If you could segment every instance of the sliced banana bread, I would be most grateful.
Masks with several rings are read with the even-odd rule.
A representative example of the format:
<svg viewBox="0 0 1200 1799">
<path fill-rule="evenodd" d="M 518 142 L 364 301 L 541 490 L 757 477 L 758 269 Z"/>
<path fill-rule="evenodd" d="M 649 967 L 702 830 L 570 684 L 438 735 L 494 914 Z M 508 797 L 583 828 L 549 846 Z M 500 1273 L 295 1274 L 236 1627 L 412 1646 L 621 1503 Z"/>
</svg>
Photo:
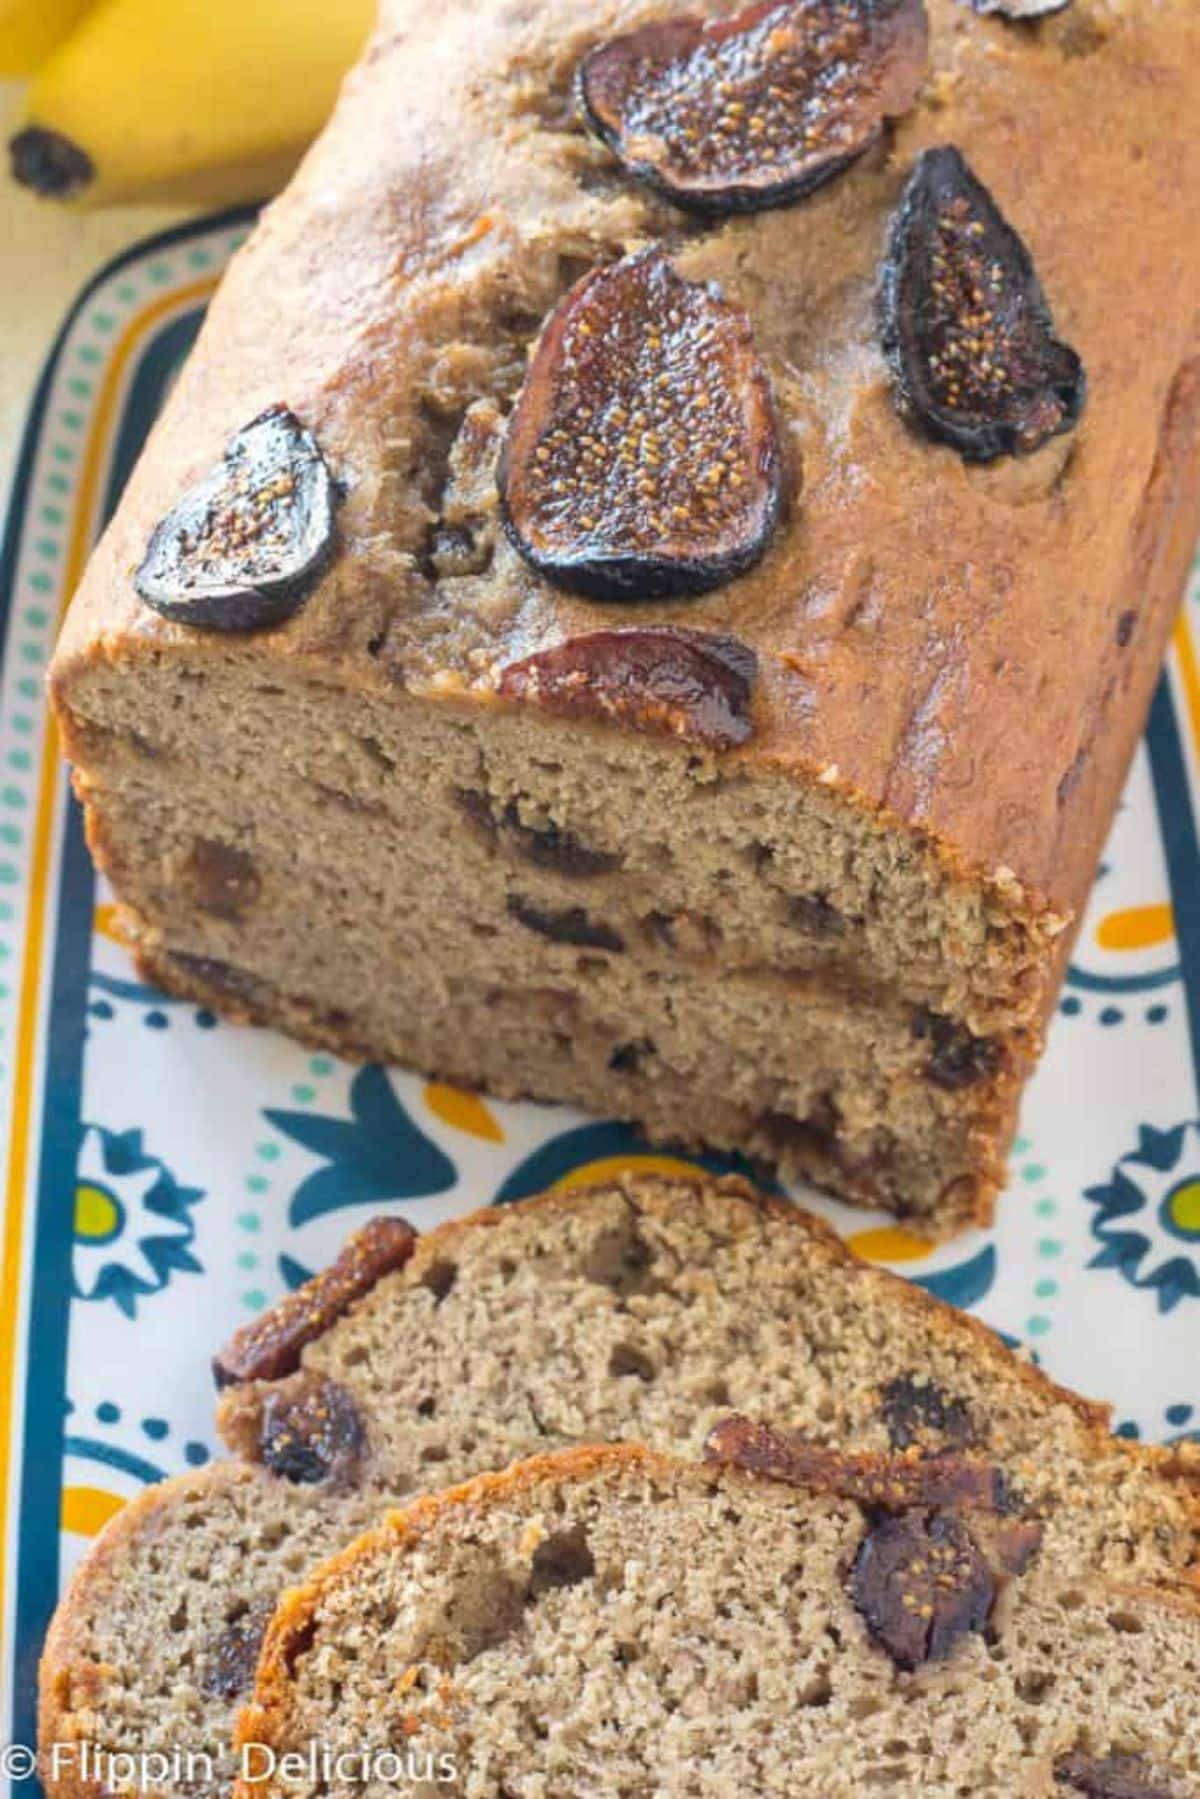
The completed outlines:
<svg viewBox="0 0 1200 1799">
<path fill-rule="evenodd" d="M 479 1212 L 415 1240 L 397 1221 L 379 1221 L 353 1241 L 334 1268 L 240 1334 L 217 1359 L 222 1432 L 246 1465 L 220 1465 L 156 1488 L 115 1520 L 77 1575 L 50 1633 L 42 1670 L 42 1742 L 48 1758 L 54 1742 L 161 1752 L 183 1737 L 218 1757 L 212 1780 L 173 1781 L 171 1793 L 226 1791 L 232 1763 L 220 1754 L 276 1594 L 391 1503 L 543 1450 L 589 1441 L 639 1438 L 681 1455 L 699 1455 L 712 1423 L 732 1408 L 776 1419 L 817 1444 L 871 1451 L 977 1451 L 1002 1467 L 1061 1559 L 1154 1580 L 1200 1560 L 1200 1508 L 1180 1459 L 1112 1439 L 1102 1410 L 1058 1389 L 981 1326 L 893 1276 L 857 1262 L 822 1223 L 735 1180 L 696 1182 L 643 1177 Z M 93 1793 L 72 1749 L 44 1772 L 53 1796 Z"/>
<path fill-rule="evenodd" d="M 903 1799 L 1018 1799 L 1084 1792 L 1096 1799 L 1178 1799 L 1200 1792 L 1200 1606 L 1194 1593 L 1156 1594 L 1063 1568 L 1029 1524 L 1008 1513 L 986 1466 L 825 1455 L 801 1485 L 725 1467 L 691 1465 L 638 1448 L 612 1447 L 553 1453 L 417 1504 L 368 1534 L 284 1600 L 266 1638 L 253 1701 L 238 1723 L 247 1766 L 237 1798 L 450 1793 L 462 1799 L 671 1799 L 768 1795 L 855 1799 L 883 1787 Z"/>
</svg>

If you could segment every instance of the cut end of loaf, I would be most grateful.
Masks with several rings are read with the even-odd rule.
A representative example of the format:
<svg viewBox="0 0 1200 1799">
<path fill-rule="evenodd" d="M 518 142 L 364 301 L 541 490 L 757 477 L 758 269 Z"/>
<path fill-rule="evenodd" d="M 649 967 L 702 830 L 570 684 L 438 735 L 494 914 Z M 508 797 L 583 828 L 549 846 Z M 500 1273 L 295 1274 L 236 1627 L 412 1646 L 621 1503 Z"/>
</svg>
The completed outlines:
<svg viewBox="0 0 1200 1799">
<path fill-rule="evenodd" d="M 640 1124 L 654 1142 L 732 1150 L 920 1223 L 934 1237 L 986 1220 L 1002 1178 L 1018 1090 L 1038 1041 L 1038 921 L 1014 903 L 952 879 L 931 846 L 895 837 L 824 784 L 773 776 L 596 725 L 361 692 L 197 655 L 185 667 L 158 659 L 75 670 L 57 696 L 94 853 L 125 902 L 130 932 L 146 975 L 170 990 L 355 1056 L 401 1063 L 470 1088 L 570 1103 Z"/>
</svg>

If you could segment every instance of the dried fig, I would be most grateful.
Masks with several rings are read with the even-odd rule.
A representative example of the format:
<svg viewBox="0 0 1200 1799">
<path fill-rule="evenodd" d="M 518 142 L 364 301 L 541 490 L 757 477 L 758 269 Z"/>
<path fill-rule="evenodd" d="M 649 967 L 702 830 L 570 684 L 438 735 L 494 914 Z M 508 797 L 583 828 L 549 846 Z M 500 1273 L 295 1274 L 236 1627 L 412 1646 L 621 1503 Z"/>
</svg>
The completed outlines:
<svg viewBox="0 0 1200 1799">
<path fill-rule="evenodd" d="M 998 1073 L 1003 1061 L 1003 1050 L 995 1039 L 974 1036 L 967 1027 L 941 1014 L 920 1010 L 914 1015 L 912 1029 L 914 1038 L 930 1042 L 930 1053 L 925 1072 L 930 1082 L 946 1091 L 957 1091 L 990 1079 Z"/>
<path fill-rule="evenodd" d="M 879 137 L 886 120 L 910 111 L 926 72 L 928 29 L 923 0 L 768 0 L 717 22 L 690 14 L 652 23 L 602 44 L 585 59 L 576 78 L 582 109 L 591 126 L 633 177 L 656 188 L 681 207 L 711 214 L 772 208 L 798 200 L 841 171 Z"/>
<path fill-rule="evenodd" d="M 908 1671 L 948 1656 L 962 1637 L 985 1628 L 997 1591 L 996 1577 L 965 1524 L 951 1513 L 907 1513 L 878 1522 L 867 1532 L 855 1559 L 850 1582 L 851 1596 L 870 1633 L 898 1667 Z"/>
<path fill-rule="evenodd" d="M 611 953 L 622 953 L 626 947 L 620 934 L 602 920 L 594 918 L 582 907 L 548 910 L 539 908 L 514 893 L 508 897 L 507 908 L 511 916 L 528 929 L 558 943 L 598 949 Z"/>
<path fill-rule="evenodd" d="M 963 1397 L 950 1395 L 936 1382 L 925 1376 L 905 1373 L 890 1380 L 882 1389 L 882 1411 L 892 1448 L 901 1451 L 917 1448 L 924 1454 L 936 1454 L 948 1449 L 961 1450 L 971 1447 L 978 1439 L 970 1406 Z"/>
<path fill-rule="evenodd" d="M 260 1599 L 233 1619 L 213 1642 L 201 1669 L 200 1690 L 209 1697 L 232 1701 L 252 1686 L 262 1641 L 273 1610 L 272 1602 Z"/>
<path fill-rule="evenodd" d="M 491 797 L 479 790 L 457 789 L 455 795 L 457 802 L 476 825 L 490 836 L 501 841 L 520 858 L 536 867 L 572 880 L 587 880 L 617 870 L 622 864 L 621 854 L 592 848 L 573 833 L 550 821 L 533 826 L 524 822 L 517 801 L 508 801 L 498 815 Z"/>
<path fill-rule="evenodd" d="M 402 1218 L 377 1217 L 348 1239 L 333 1264 L 241 1329 L 212 1360 L 217 1387 L 253 1380 L 277 1380 L 293 1372 L 299 1365 L 302 1348 L 322 1333 L 385 1274 L 405 1265 L 415 1248 L 416 1234 Z"/>
<path fill-rule="evenodd" d="M 1073 1751 L 1058 1763 L 1055 1772 L 1056 1784 L 1092 1799 L 1172 1799 L 1171 1792 L 1154 1779 L 1141 1758 L 1129 1754 L 1097 1758 L 1080 1751 Z"/>
<path fill-rule="evenodd" d="M 524 859 L 535 866 L 569 878 L 587 879 L 611 872 L 620 867 L 622 858 L 617 854 L 592 848 L 574 835 L 551 822 L 534 827 L 524 824 L 515 801 L 505 807 L 499 827 L 507 839 Z"/>
<path fill-rule="evenodd" d="M 953 445 L 969 460 L 987 462 L 1005 454 L 1025 454 L 1076 424 L 1086 399 L 1086 377 L 1077 353 L 1055 335 L 1052 316 L 1028 250 L 955 147 L 943 146 L 921 154 L 891 224 L 881 287 L 881 338 L 903 410 L 932 436 Z"/>
<path fill-rule="evenodd" d="M 647 627 L 587 633 L 511 664 L 502 670 L 498 690 L 502 698 L 529 701 L 557 715 L 621 724 L 646 733 L 671 735 L 712 748 L 725 749 L 745 742 L 753 732 L 750 707 L 757 662 L 753 652 L 733 636 L 668 627 Z"/>
<path fill-rule="evenodd" d="M 255 903 L 261 891 L 261 877 L 252 857 L 247 852 L 215 839 L 198 837 L 193 841 L 180 869 L 180 879 L 197 909 L 226 920 L 237 920 Z"/>
<path fill-rule="evenodd" d="M 285 406 L 273 406 L 236 434 L 226 446 L 221 463 L 189 490 L 156 527 L 133 582 L 141 598 L 162 616 L 183 624 L 231 632 L 251 631 L 280 622 L 295 612 L 327 561 L 334 541 L 335 485 L 315 439 Z"/>
<path fill-rule="evenodd" d="M 1009 1506 L 1009 1485 L 1002 1470 L 982 1460 L 948 1454 L 930 1457 L 845 1452 L 781 1431 L 734 1413 L 714 1426 L 705 1441 L 705 1459 L 736 1466 L 771 1478 L 848 1498 L 875 1510 L 896 1513 L 915 1507 L 964 1507 L 1000 1514 Z"/>
<path fill-rule="evenodd" d="M 782 492 L 782 464 L 770 388 L 746 316 L 709 287 L 682 280 L 657 246 L 591 272 L 572 288 L 545 327 L 510 422 L 498 475 L 505 532 L 523 557 L 551 582 L 597 600 L 648 600 L 709 590 L 743 573 L 764 554 L 778 518 Z"/>
<path fill-rule="evenodd" d="M 359 1412 L 347 1392 L 331 1380 L 300 1373 L 266 1394 L 262 1410 L 259 1435 L 259 1450 L 263 1464 L 274 1474 L 295 1484 L 310 1485 L 349 1475 L 365 1450 L 365 1433 Z"/>
</svg>

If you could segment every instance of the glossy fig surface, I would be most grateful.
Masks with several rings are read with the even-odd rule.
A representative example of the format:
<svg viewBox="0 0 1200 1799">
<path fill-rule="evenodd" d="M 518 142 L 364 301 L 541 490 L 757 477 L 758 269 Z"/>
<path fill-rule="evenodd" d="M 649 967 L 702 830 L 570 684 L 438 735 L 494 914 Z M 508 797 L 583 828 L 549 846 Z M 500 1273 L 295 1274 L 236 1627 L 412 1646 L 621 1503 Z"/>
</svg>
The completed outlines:
<svg viewBox="0 0 1200 1799">
<path fill-rule="evenodd" d="M 761 0 L 730 18 L 714 21 L 687 14 L 641 27 L 598 46 L 582 62 L 576 82 L 584 117 L 632 177 L 657 189 L 682 208 L 713 214 L 765 209 L 795 202 L 844 169 L 879 137 L 886 121 L 910 111 L 926 73 L 928 29 L 923 0 Z"/>
<path fill-rule="evenodd" d="M 536 570 L 562 588 L 599 600 L 649 600 L 702 592 L 726 583 L 752 566 L 765 551 L 777 522 L 782 498 L 782 461 L 770 385 L 745 314 L 706 286 L 684 280 L 657 246 L 590 272 L 571 290 L 546 324 L 510 422 L 499 470 L 501 513 L 509 539 Z"/>
<path fill-rule="evenodd" d="M 758 661 L 749 647 L 729 635 L 670 627 L 647 627 L 586 633 L 508 665 L 501 673 L 498 690 L 501 698 L 530 702 L 553 714 L 621 725 L 649 734 L 673 736 L 714 749 L 730 749 L 748 740 L 753 731 L 751 702 Z"/>
<path fill-rule="evenodd" d="M 187 625 L 231 632 L 251 631 L 281 622 L 296 611 L 328 559 L 334 540 L 335 485 L 314 437 L 285 406 L 272 406 L 235 435 L 226 446 L 220 463 L 185 494 L 156 527 L 133 581 L 140 597 L 162 616 Z"/>
<path fill-rule="evenodd" d="M 913 170 L 891 224 L 880 295 L 881 339 L 903 410 L 930 435 L 954 446 L 969 460 L 985 462 L 1006 454 L 1026 454 L 1078 422 L 1086 397 L 1086 377 L 1078 354 L 1059 338 L 1029 251 L 955 146 L 942 146 L 923 153 Z"/>
</svg>

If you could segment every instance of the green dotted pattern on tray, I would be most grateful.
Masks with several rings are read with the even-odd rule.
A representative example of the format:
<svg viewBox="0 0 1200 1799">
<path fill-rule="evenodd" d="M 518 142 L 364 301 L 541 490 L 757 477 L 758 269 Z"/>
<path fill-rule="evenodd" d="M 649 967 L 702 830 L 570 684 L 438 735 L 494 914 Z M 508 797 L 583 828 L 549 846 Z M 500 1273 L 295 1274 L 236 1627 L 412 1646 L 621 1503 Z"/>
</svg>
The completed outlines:
<svg viewBox="0 0 1200 1799">
<path fill-rule="evenodd" d="M 292 1083 L 289 1097 L 297 1106 L 312 1106 L 320 1100 L 322 1088 L 336 1071 L 336 1064 L 331 1057 L 318 1054 L 310 1057 L 308 1064 L 308 1080 Z M 271 1177 L 259 1166 L 245 1177 L 245 1189 L 255 1200 L 264 1199 L 269 1195 L 272 1185 Z M 241 1291 L 241 1303 L 256 1314 L 268 1304 L 270 1296 L 256 1285 Z M 243 1211 L 237 1219 L 239 1229 L 249 1236 L 261 1231 L 263 1222 L 261 1211 Z M 252 1273 L 260 1267 L 261 1258 L 257 1252 L 247 1248 L 239 1251 L 235 1258 L 236 1267 L 243 1274 Z M 258 1163 L 270 1165 L 279 1160 L 281 1152 L 277 1143 L 265 1140 L 254 1147 Z"/>
<path fill-rule="evenodd" d="M 81 441 L 97 397 L 99 381 L 116 336 L 134 312 L 150 298 L 223 263 L 246 238 L 245 230 L 220 233 L 212 245 L 193 245 L 124 273 L 77 321 L 67 346 L 58 390 L 66 400 L 48 418 L 37 487 L 46 495 L 28 515 L 6 651 L 6 667 L 19 670 L 6 695 L 6 724 L 21 741 L 6 752 L 0 772 L 0 890 L 20 887 L 30 849 L 28 822 L 33 813 L 39 764 L 36 747 L 43 716 L 43 680 L 53 650 L 67 577 L 72 521 L 67 503 L 76 490 Z M 21 915 L 8 899 L 0 900 L 0 1008 L 13 998 L 10 970 L 17 951 L 15 932 Z M 11 1021 L 0 1017 L 0 1082 L 8 1077 L 5 1044 Z"/>
</svg>

